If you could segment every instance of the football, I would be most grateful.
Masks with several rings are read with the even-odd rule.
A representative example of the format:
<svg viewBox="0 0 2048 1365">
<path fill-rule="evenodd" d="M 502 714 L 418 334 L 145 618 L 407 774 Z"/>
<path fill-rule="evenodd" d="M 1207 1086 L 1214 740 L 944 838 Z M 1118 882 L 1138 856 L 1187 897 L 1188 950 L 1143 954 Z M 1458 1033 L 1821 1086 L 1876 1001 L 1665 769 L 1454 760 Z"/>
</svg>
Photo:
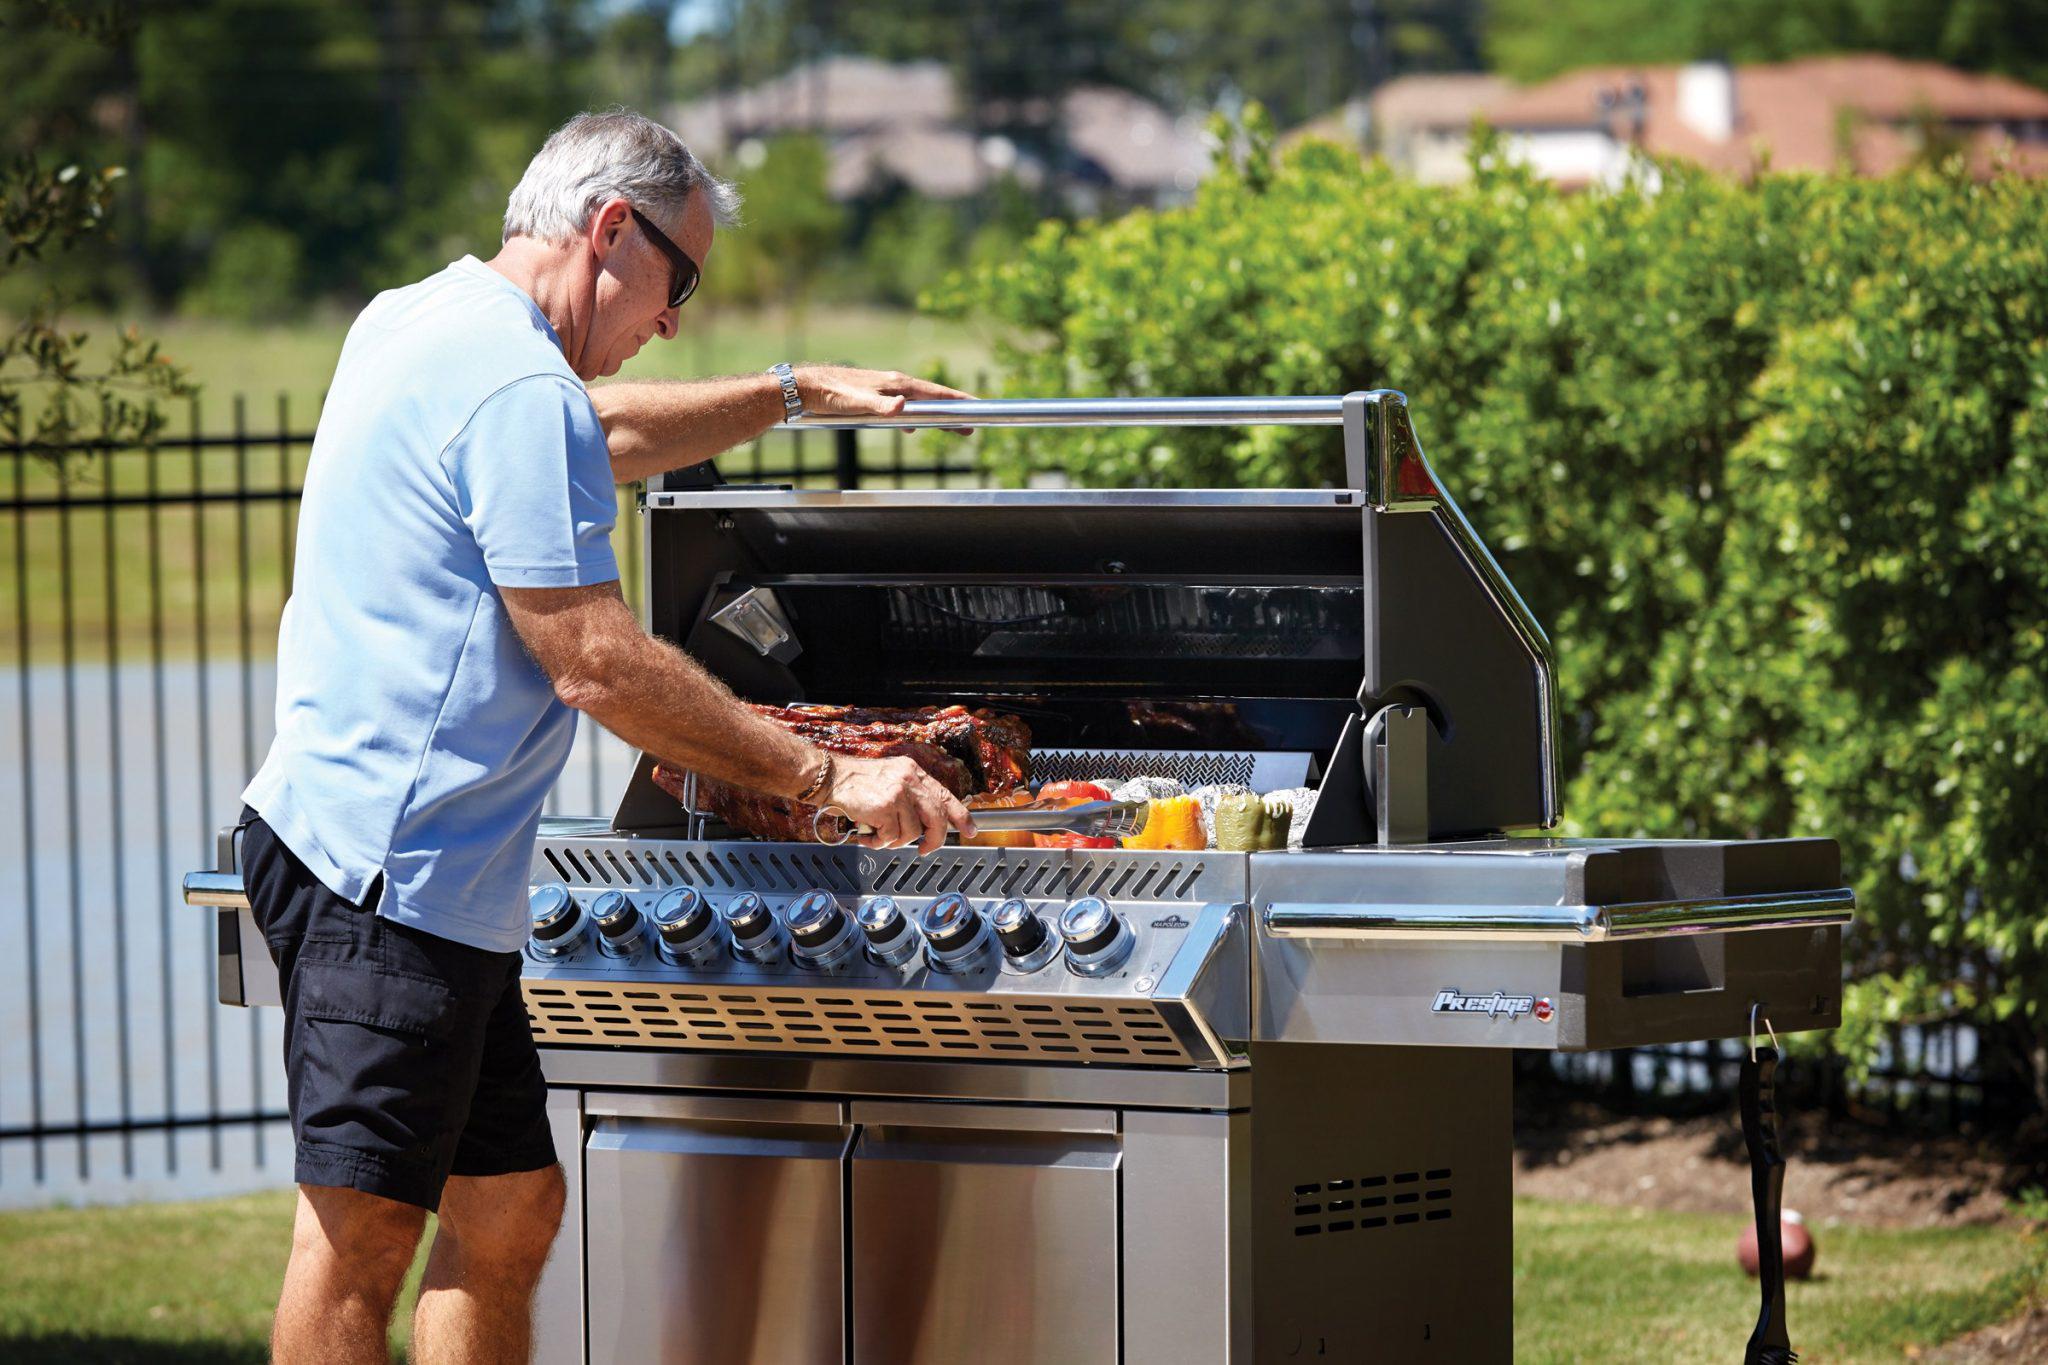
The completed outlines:
<svg viewBox="0 0 2048 1365">
<path fill-rule="evenodd" d="M 1816 1250 L 1813 1239 L 1797 1211 L 1787 1210 L 1781 1214 L 1781 1243 L 1787 1279 L 1802 1280 L 1809 1278 L 1815 1262 Z M 1758 1247 L 1754 1221 L 1745 1226 L 1738 1240 L 1737 1258 L 1746 1275 L 1754 1277 L 1759 1273 Z"/>
</svg>

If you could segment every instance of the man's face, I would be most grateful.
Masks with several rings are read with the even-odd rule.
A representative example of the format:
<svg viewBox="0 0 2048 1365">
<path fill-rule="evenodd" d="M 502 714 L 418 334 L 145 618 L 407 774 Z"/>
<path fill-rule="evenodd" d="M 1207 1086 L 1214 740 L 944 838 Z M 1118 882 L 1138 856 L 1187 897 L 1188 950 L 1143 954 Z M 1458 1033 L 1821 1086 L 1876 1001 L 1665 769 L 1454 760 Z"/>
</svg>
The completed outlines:
<svg viewBox="0 0 2048 1365">
<path fill-rule="evenodd" d="M 674 272 L 670 257 L 653 242 L 629 212 L 614 213 L 610 205 L 601 213 L 597 237 L 600 256 L 589 342 L 584 349 L 585 379 L 613 375 L 656 334 L 668 340 L 678 333 L 678 310 L 667 306 Z M 643 206 L 642 211 L 703 270 L 711 249 L 716 226 L 703 196 L 692 193 L 680 211 L 656 212 Z"/>
</svg>

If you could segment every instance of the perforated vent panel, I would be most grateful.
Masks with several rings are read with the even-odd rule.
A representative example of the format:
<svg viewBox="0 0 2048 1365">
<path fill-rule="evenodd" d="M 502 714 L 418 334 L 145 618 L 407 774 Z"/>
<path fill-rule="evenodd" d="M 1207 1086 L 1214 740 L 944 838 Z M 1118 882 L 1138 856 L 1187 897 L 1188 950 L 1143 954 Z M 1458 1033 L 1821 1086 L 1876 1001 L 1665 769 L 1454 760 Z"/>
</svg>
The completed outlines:
<svg viewBox="0 0 2048 1365">
<path fill-rule="evenodd" d="M 1242 899 L 1243 861 L 1239 854 L 948 848 L 928 856 L 793 844 L 609 839 L 544 839 L 538 844 L 534 878 L 559 881 L 573 888 L 653 890 L 684 884 L 715 894 L 751 889 L 771 898 L 819 887 L 841 894 L 937 895 L 956 890 L 975 897 L 1059 900 L 1091 896 L 1150 903 L 1196 903 Z"/>
<path fill-rule="evenodd" d="M 613 840 L 604 842 L 544 841 L 538 847 L 538 858 L 562 883 L 577 887 L 660 888 L 684 884 L 711 891 L 755 890 L 764 894 L 792 893 L 820 886 L 844 894 L 857 890 L 851 855 L 799 845 L 769 844 L 688 844 Z"/>
<path fill-rule="evenodd" d="M 1293 1231 L 1299 1237 L 1392 1229 L 1450 1220 L 1453 1215 L 1450 1167 L 1308 1181 L 1293 1186 Z"/>
<path fill-rule="evenodd" d="M 947 998 L 906 993 L 755 989 L 527 979 L 523 993 L 537 1043 L 828 1052 L 1175 1066 L 1202 1065 L 1175 1037 L 1159 1007 L 1148 1003 L 1100 1002 L 1012 996 Z"/>
</svg>

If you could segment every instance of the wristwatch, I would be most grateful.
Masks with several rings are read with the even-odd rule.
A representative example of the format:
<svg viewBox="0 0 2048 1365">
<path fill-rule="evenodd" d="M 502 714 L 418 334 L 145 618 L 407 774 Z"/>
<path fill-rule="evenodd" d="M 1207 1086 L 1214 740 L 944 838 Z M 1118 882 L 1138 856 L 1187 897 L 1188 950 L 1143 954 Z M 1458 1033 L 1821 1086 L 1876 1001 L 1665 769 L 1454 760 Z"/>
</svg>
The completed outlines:
<svg viewBox="0 0 2048 1365">
<path fill-rule="evenodd" d="M 792 364 L 781 362 L 771 367 L 768 372 L 779 380 L 785 412 L 784 421 L 788 422 L 805 415 Z"/>
</svg>

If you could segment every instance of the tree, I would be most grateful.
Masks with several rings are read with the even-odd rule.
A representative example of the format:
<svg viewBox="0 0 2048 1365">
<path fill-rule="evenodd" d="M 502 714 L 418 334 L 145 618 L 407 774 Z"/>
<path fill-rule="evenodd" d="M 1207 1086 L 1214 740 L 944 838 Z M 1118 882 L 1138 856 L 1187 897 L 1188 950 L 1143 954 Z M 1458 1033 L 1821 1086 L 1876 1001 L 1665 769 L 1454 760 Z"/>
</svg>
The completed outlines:
<svg viewBox="0 0 2048 1365">
<path fill-rule="evenodd" d="M 19 319 L 0 333 L 0 440 L 52 459 L 80 440 L 124 445 L 147 441 L 163 422 L 159 399 L 188 391 L 181 373 L 134 328 L 118 335 L 103 368 L 87 366 L 87 335 L 60 324 L 63 295 L 46 283 L 21 279 L 102 232 L 122 172 L 117 166 L 96 170 L 78 161 L 51 161 L 32 152 L 15 152 L 0 163 L 0 285 L 12 295 L 24 283 L 27 302 Z M 117 14 L 47 4 L 8 17 L 5 32 L 11 38 L 50 25 L 111 46 L 127 34 Z"/>
<path fill-rule="evenodd" d="M 1920 0 L 1808 0 L 1794 5 L 1775 0 L 1728 0 L 1712 5 L 1675 5 L 1655 0 L 1493 0 L 1485 44 L 1495 66 L 1520 80 L 1537 80 L 1584 65 L 1681 62 L 1715 55 L 1736 62 L 1774 61 L 1828 52 L 1868 50 L 2009 74 L 2038 83 L 2048 83 L 2048 9 L 2038 0 L 1973 0 L 1966 4 L 1933 4 Z"/>
</svg>

